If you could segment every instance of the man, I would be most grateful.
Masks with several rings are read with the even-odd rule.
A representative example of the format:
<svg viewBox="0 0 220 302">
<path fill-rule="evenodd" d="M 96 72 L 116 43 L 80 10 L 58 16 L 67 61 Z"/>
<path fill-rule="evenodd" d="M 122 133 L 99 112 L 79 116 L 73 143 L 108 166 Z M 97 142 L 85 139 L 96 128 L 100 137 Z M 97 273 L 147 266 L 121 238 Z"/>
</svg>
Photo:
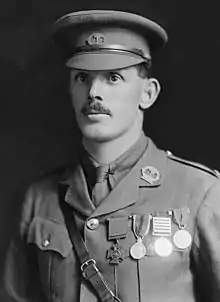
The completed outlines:
<svg viewBox="0 0 220 302">
<path fill-rule="evenodd" d="M 142 128 L 145 109 L 149 108 L 155 101 L 160 91 L 160 86 L 156 78 L 151 78 L 149 72 L 152 54 L 167 43 L 167 34 L 159 25 L 145 18 L 131 13 L 111 11 L 83 11 L 69 14 L 59 19 L 54 25 L 54 38 L 63 55 L 70 70 L 70 83 L 69 88 L 76 119 L 82 134 L 82 147 L 77 165 L 52 174 L 30 187 L 25 198 L 18 235 L 11 245 L 6 262 L 5 282 L 8 292 L 17 301 L 89 302 L 96 301 L 113 301 L 132 302 L 136 301 L 167 302 L 220 301 L 220 189 L 218 173 L 203 166 L 183 160 L 157 148 L 151 140 L 144 135 Z"/>
</svg>

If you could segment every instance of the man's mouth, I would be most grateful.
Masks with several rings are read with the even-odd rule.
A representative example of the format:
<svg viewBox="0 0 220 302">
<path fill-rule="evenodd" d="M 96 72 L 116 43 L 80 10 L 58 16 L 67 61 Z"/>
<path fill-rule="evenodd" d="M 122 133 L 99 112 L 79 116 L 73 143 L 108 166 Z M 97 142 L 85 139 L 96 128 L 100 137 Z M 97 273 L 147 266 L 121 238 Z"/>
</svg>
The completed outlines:
<svg viewBox="0 0 220 302">
<path fill-rule="evenodd" d="M 86 115 L 94 115 L 103 114 L 107 114 L 101 111 L 92 110 L 88 110 L 86 113 Z"/>
<path fill-rule="evenodd" d="M 87 116 L 90 115 L 107 115 L 111 116 L 111 114 L 110 110 L 104 107 L 99 103 L 93 103 L 89 104 L 84 107 L 83 107 L 82 111 L 83 115 Z"/>
</svg>

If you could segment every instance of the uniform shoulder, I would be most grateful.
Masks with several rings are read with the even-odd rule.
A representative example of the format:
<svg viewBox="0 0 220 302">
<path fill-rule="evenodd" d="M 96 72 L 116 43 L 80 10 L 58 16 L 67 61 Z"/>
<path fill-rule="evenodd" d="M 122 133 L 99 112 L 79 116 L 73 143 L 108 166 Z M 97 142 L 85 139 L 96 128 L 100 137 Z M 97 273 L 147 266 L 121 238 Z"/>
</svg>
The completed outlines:
<svg viewBox="0 0 220 302">
<path fill-rule="evenodd" d="M 219 180 L 220 178 L 220 172 L 218 170 L 214 169 L 212 169 L 202 164 L 195 162 L 184 159 L 174 155 L 169 151 L 167 151 L 167 158 L 171 160 L 172 161 L 182 164 L 186 166 L 194 168 L 209 174 L 215 177 Z"/>
<path fill-rule="evenodd" d="M 35 180 L 31 183 L 30 188 L 34 189 L 32 190 L 44 189 L 56 186 L 56 184 L 65 180 L 71 176 L 76 166 L 76 163 L 68 163 L 63 165 L 62 165 L 47 171 L 42 171 Z"/>
<path fill-rule="evenodd" d="M 59 168 L 54 170 L 42 172 L 36 177 L 33 179 L 32 180 L 28 186 L 26 192 L 26 197 L 28 196 L 37 197 L 37 195 L 42 194 L 47 191 L 52 189 L 56 187 L 60 179 L 62 179 L 62 175 L 64 174 L 65 170 L 64 166 L 63 168 L 59 167 Z"/>
</svg>

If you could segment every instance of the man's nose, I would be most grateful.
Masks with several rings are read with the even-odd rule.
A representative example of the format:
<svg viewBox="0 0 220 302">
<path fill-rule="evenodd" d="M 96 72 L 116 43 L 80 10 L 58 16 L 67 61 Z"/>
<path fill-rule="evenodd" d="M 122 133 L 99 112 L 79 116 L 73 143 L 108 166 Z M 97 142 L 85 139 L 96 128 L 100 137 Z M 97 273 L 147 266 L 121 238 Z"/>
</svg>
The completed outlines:
<svg viewBox="0 0 220 302">
<path fill-rule="evenodd" d="M 103 98 L 102 93 L 103 84 L 101 79 L 97 77 L 98 78 L 95 78 L 91 79 L 90 85 L 89 88 L 89 97 L 92 99 L 100 100 L 100 102 Z"/>
</svg>

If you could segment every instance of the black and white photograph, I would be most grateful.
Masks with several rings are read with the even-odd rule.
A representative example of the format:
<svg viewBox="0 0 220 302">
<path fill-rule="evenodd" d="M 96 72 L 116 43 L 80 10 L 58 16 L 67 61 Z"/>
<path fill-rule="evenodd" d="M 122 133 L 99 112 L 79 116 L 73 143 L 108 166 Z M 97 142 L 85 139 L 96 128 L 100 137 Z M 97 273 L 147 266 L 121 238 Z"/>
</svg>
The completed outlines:
<svg viewBox="0 0 220 302">
<path fill-rule="evenodd" d="M 218 2 L 160 0 L 132 1 L 44 0 L 2 0 L 0 4 L 0 77 L 1 83 L 0 96 L 0 180 L 0 302 L 220 302 L 220 119 L 219 115 L 220 25 Z"/>
</svg>

